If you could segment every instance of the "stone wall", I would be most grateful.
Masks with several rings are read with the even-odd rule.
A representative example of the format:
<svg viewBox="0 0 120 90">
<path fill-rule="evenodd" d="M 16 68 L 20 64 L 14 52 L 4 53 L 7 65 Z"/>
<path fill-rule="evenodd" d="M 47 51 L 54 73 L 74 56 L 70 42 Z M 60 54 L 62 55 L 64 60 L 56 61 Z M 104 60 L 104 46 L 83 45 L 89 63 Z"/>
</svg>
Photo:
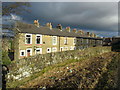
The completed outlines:
<svg viewBox="0 0 120 90">
<path fill-rule="evenodd" d="M 26 77 L 28 77 L 33 74 L 40 71 L 46 67 L 51 65 L 66 61 L 66 60 L 71 59 L 84 59 L 85 57 L 89 57 L 101 54 L 106 52 L 110 52 L 110 50 L 111 52 L 110 47 L 91 47 L 93 48 L 88 48 L 80 51 L 80 50 L 67 51 L 63 52 L 52 53 L 40 55 L 33 56 L 28 58 L 21 59 L 16 61 L 12 61 L 14 62 L 9 66 L 10 72 L 9 72 L 7 77 L 9 82 L 12 81 L 17 80 L 21 80 L 25 78 Z"/>
</svg>

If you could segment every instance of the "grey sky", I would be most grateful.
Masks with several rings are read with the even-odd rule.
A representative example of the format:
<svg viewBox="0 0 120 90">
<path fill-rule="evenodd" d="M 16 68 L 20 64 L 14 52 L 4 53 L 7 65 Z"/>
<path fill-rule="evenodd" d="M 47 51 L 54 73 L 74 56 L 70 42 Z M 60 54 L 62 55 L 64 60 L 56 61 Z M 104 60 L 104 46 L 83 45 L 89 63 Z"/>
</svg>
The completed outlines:
<svg viewBox="0 0 120 90">
<path fill-rule="evenodd" d="M 39 21 L 42 25 L 46 23 L 47 22 L 52 22 L 52 23 L 54 27 L 59 23 L 63 25 L 63 27 L 70 26 L 73 28 L 84 29 L 87 31 L 96 31 L 94 32 L 99 33 L 103 36 L 104 36 L 107 34 L 103 32 L 108 32 L 109 34 L 109 36 L 113 36 L 117 34 L 118 28 L 118 3 L 116 2 L 44 2 L 31 2 L 31 5 L 33 6 L 30 7 L 31 11 L 31 13 L 27 13 L 21 16 L 25 22 L 32 23 L 34 19 L 38 19 Z"/>
</svg>

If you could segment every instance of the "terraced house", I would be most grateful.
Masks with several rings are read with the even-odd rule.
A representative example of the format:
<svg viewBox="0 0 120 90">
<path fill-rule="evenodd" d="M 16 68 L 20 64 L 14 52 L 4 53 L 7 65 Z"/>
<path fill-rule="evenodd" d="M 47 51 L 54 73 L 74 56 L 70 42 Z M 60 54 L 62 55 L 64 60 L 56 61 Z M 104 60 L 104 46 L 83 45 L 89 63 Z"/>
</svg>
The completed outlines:
<svg viewBox="0 0 120 90">
<path fill-rule="evenodd" d="M 93 33 L 91 34 L 88 32 L 86 33 L 81 30 L 79 30 L 73 29 L 71 32 L 70 27 L 66 27 L 66 28 L 67 29 L 63 30 L 61 25 L 59 23 L 58 26 L 56 28 L 52 28 L 52 27 L 51 23 L 47 23 L 46 26 L 40 26 L 38 21 L 36 20 L 35 19 L 34 24 L 29 24 L 18 22 L 16 24 L 15 29 L 16 33 L 15 40 L 15 52 L 14 56 L 15 60 L 18 59 L 20 59 L 26 57 L 32 56 L 38 54 L 44 54 L 54 52 L 60 52 L 70 50 L 82 49 L 93 46 L 100 45 L 102 44 L 102 39 L 97 37 Z"/>
</svg>

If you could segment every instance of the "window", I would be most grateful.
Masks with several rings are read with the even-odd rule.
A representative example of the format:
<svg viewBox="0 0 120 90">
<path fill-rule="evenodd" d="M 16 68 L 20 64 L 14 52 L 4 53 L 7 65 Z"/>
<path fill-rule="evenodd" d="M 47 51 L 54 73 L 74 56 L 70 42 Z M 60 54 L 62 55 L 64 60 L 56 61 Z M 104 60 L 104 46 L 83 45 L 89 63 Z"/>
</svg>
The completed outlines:
<svg viewBox="0 0 120 90">
<path fill-rule="evenodd" d="M 25 50 L 20 50 L 20 56 L 25 56 Z"/>
<path fill-rule="evenodd" d="M 36 44 L 42 44 L 42 35 L 36 35 Z"/>
<path fill-rule="evenodd" d="M 92 40 L 90 38 L 89 43 L 92 44 Z"/>
<path fill-rule="evenodd" d="M 85 39 L 83 39 L 83 44 L 85 44 Z"/>
<path fill-rule="evenodd" d="M 71 51 L 73 49 L 71 45 L 70 48 Z"/>
<path fill-rule="evenodd" d="M 73 43 L 74 46 L 76 43 L 76 38 L 74 38 Z"/>
<path fill-rule="evenodd" d="M 26 34 L 25 37 L 25 44 L 32 44 L 32 34 Z"/>
<path fill-rule="evenodd" d="M 74 47 L 74 50 L 76 50 L 76 47 Z"/>
<path fill-rule="evenodd" d="M 74 50 L 73 46 L 70 46 L 70 50 Z"/>
<path fill-rule="evenodd" d="M 42 48 L 36 48 L 36 52 L 34 53 L 38 54 L 42 54 Z"/>
<path fill-rule="evenodd" d="M 52 52 L 57 52 L 57 48 L 55 47 L 53 47 L 52 50 Z"/>
<path fill-rule="evenodd" d="M 64 40 L 64 44 L 67 45 L 67 37 L 65 37 Z"/>
<path fill-rule="evenodd" d="M 27 49 L 26 50 L 26 56 L 31 56 L 32 54 L 32 50 L 33 49 L 29 48 Z"/>
<path fill-rule="evenodd" d="M 51 53 L 51 48 L 47 48 L 47 53 Z"/>
<path fill-rule="evenodd" d="M 88 44 L 88 39 L 86 39 L 86 43 Z"/>
<path fill-rule="evenodd" d="M 57 45 L 57 36 L 53 36 L 52 39 L 52 41 L 53 45 Z"/>
<path fill-rule="evenodd" d="M 101 46 L 102 45 L 102 41 L 100 41 Z"/>
</svg>

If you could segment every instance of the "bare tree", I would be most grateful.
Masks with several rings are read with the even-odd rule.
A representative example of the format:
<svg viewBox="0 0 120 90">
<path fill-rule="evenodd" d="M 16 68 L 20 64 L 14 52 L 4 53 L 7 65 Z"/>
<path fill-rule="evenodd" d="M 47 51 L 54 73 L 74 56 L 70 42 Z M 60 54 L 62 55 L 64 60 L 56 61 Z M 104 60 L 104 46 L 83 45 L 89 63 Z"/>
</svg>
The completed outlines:
<svg viewBox="0 0 120 90">
<path fill-rule="evenodd" d="M 13 14 L 18 14 L 16 15 L 21 14 L 23 14 L 21 13 L 28 11 L 26 12 L 30 12 L 27 7 L 30 7 L 31 6 L 29 2 L 8 2 L 6 3 L 7 2 L 3 3 L 2 10 L 2 14 L 3 16 L 6 15 L 8 16 L 9 15 L 12 13 Z"/>
</svg>

